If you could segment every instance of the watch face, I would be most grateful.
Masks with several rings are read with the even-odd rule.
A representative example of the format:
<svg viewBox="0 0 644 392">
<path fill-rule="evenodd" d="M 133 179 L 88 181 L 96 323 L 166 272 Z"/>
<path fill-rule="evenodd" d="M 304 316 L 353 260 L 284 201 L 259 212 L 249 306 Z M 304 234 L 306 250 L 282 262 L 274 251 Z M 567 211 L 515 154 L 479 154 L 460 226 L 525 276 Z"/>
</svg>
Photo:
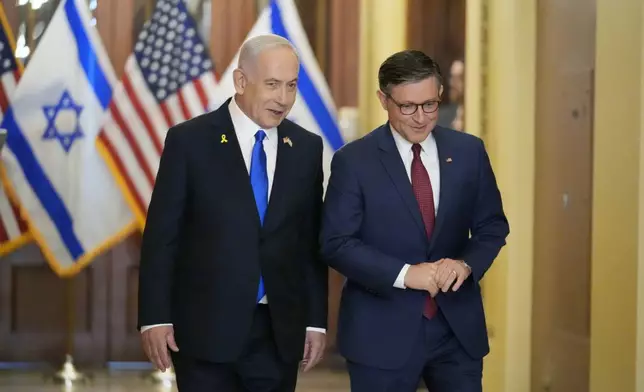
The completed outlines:
<svg viewBox="0 0 644 392">
<path fill-rule="evenodd" d="M 0 150 L 2 149 L 5 143 L 7 135 L 7 133 L 6 129 L 0 129 Z"/>
</svg>

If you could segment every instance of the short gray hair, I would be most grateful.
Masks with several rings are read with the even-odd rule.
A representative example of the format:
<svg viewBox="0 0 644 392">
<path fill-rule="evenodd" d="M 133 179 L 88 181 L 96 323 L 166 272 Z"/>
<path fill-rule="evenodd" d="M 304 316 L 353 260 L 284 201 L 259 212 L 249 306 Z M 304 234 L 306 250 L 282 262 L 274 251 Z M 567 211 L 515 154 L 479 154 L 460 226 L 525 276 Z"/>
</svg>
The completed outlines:
<svg viewBox="0 0 644 392">
<path fill-rule="evenodd" d="M 250 64 L 254 64 L 261 53 L 267 50 L 283 47 L 291 49 L 299 61 L 299 57 L 295 48 L 290 41 L 278 35 L 272 34 L 266 34 L 262 35 L 256 36 L 245 41 L 241 48 L 237 66 L 242 69 L 247 69 Z"/>
</svg>

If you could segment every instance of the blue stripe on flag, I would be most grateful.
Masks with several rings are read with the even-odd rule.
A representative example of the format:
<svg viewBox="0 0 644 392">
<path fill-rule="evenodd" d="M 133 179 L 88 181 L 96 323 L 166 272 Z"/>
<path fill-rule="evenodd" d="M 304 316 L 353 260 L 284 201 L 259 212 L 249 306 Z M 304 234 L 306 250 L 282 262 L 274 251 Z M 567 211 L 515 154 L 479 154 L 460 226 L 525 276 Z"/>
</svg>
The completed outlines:
<svg viewBox="0 0 644 392">
<path fill-rule="evenodd" d="M 311 79 L 306 69 L 305 64 L 301 63 L 300 68 L 298 86 L 299 91 L 327 140 L 334 150 L 338 150 L 344 143 L 337 125 L 333 117 L 326 106 Z M 271 24 L 274 34 L 282 36 L 295 44 L 289 37 L 282 19 L 281 11 L 276 0 L 271 0 Z"/>
<path fill-rule="evenodd" d="M 77 44 L 79 60 L 87 76 L 89 83 L 93 88 L 103 108 L 107 108 L 110 102 L 112 94 L 112 88 L 98 62 L 96 54 L 81 20 L 79 13 L 74 0 L 66 0 L 64 8 L 72 31 Z"/>
<path fill-rule="evenodd" d="M 73 222 L 70 214 L 65 205 L 49 180 L 48 176 L 43 170 L 26 138 L 16 122 L 13 110 L 11 106 L 5 114 L 2 124 L 7 130 L 7 145 L 19 161 L 25 176 L 27 180 L 57 229 L 63 241 L 74 261 L 84 254 L 82 246 L 73 229 Z"/>
</svg>

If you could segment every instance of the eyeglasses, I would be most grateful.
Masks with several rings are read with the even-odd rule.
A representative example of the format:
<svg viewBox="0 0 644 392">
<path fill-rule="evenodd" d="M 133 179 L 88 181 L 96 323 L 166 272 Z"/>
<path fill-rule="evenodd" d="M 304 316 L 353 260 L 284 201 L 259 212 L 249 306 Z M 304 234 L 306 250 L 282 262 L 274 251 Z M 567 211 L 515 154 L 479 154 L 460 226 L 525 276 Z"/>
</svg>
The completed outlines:
<svg viewBox="0 0 644 392">
<path fill-rule="evenodd" d="M 414 115 L 420 106 L 423 112 L 429 114 L 435 112 L 438 108 L 441 101 L 440 99 L 436 100 L 431 100 L 421 104 L 409 103 L 401 104 L 394 99 L 391 95 L 385 94 L 399 109 L 403 115 Z"/>
</svg>

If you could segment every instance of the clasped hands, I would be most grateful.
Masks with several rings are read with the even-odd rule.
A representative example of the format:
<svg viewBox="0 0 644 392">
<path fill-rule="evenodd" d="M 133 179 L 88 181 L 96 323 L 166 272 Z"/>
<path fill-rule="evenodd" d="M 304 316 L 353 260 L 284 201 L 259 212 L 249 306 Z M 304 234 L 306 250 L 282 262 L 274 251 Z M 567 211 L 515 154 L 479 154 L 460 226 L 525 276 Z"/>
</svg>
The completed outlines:
<svg viewBox="0 0 644 392">
<path fill-rule="evenodd" d="M 428 291 L 433 298 L 441 291 L 446 293 L 452 287 L 452 291 L 457 291 L 468 277 L 472 273 L 470 269 L 463 261 L 445 258 L 434 262 L 426 262 L 410 266 L 405 275 L 405 286 L 412 289 Z"/>
</svg>

